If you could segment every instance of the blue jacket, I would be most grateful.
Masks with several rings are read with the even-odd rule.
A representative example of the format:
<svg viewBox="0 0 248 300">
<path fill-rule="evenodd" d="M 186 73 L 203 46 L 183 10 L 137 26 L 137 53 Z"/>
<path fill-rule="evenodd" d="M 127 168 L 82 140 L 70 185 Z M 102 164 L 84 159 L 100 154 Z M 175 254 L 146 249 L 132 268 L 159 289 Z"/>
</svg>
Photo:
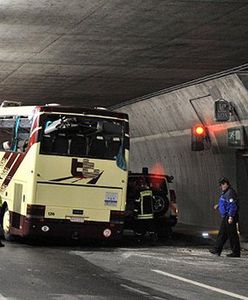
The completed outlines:
<svg viewBox="0 0 248 300">
<path fill-rule="evenodd" d="M 238 202 L 237 195 L 233 188 L 231 187 L 229 187 L 226 191 L 222 192 L 219 199 L 219 211 L 222 217 L 229 216 L 234 217 L 237 215 L 238 211 Z"/>
</svg>

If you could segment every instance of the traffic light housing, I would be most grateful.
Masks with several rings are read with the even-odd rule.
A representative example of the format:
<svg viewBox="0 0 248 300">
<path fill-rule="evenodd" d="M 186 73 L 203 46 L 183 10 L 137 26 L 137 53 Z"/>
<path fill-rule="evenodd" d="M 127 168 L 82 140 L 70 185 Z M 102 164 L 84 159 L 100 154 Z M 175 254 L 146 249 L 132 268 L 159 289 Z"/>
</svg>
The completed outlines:
<svg viewBox="0 0 248 300">
<path fill-rule="evenodd" d="M 204 149 L 204 142 L 207 136 L 207 128 L 201 124 L 196 124 L 198 125 L 193 126 L 191 130 L 191 150 L 194 151 L 203 151 Z"/>
</svg>

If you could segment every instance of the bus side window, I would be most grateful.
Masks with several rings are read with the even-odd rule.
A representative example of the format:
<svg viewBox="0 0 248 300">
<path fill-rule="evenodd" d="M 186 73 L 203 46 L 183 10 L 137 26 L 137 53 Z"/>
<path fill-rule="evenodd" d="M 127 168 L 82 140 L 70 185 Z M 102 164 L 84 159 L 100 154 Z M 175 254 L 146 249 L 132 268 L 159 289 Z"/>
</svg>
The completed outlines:
<svg viewBox="0 0 248 300">
<path fill-rule="evenodd" d="M 19 141 L 18 142 L 17 147 L 17 151 L 20 152 L 25 152 L 27 148 L 28 144 L 28 139 L 24 139 Z"/>
<path fill-rule="evenodd" d="M 5 118 L 1 118 L 0 121 L 0 151 L 11 151 L 11 143 L 13 139 L 13 130 L 15 122 L 15 121 L 12 117 L 12 119 Z"/>
<path fill-rule="evenodd" d="M 30 120 L 27 119 L 29 118 L 22 118 L 22 116 L 19 120 L 18 124 L 18 128 L 14 129 L 17 131 L 16 141 L 16 149 L 13 150 L 20 152 L 25 152 L 27 148 L 29 143 L 30 131 L 31 124 Z"/>
<path fill-rule="evenodd" d="M 28 146 L 29 142 L 29 132 L 22 132 L 24 133 L 20 133 L 18 134 L 17 145 L 17 151 L 21 152 L 25 152 Z"/>
</svg>

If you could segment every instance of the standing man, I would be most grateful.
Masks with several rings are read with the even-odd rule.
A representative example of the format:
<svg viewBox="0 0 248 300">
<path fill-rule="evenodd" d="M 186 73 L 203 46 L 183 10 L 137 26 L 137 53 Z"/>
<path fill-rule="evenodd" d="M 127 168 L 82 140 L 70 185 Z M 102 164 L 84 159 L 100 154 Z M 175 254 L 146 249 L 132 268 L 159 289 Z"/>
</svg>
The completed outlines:
<svg viewBox="0 0 248 300">
<path fill-rule="evenodd" d="M 1 222 L 0 225 L 0 247 L 4 247 L 5 246 L 1 241 L 2 229 Z M 0 195 L 0 210 L 1 212 L 2 204 L 2 199 Z"/>
<path fill-rule="evenodd" d="M 210 252 L 211 253 L 220 256 L 224 245 L 228 239 L 229 239 L 232 252 L 226 256 L 231 257 L 240 257 L 240 245 L 239 238 L 237 230 L 238 214 L 238 200 L 237 195 L 235 191 L 231 186 L 229 180 L 224 177 L 219 180 L 220 187 L 222 192 L 221 193 L 218 204 L 214 206 L 215 209 L 219 209 L 219 211 L 222 217 L 222 220 L 215 246 Z"/>
</svg>

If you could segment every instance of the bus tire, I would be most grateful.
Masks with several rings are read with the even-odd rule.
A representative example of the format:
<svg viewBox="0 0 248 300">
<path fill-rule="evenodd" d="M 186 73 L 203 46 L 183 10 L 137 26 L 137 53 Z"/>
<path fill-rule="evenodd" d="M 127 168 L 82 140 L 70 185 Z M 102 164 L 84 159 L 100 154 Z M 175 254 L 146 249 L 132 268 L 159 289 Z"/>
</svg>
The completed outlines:
<svg viewBox="0 0 248 300">
<path fill-rule="evenodd" d="M 5 240 L 9 241 L 13 241 L 14 239 L 13 235 L 10 234 L 11 223 L 10 222 L 10 214 L 7 206 L 6 206 L 3 213 L 2 224 L 3 233 Z"/>
</svg>

